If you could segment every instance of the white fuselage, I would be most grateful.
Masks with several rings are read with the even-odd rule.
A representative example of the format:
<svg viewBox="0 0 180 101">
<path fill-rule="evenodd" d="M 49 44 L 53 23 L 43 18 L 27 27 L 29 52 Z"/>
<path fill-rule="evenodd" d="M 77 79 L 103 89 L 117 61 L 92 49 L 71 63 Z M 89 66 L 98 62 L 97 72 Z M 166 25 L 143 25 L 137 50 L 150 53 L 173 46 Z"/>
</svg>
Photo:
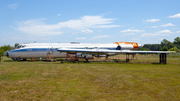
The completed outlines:
<svg viewBox="0 0 180 101">
<path fill-rule="evenodd" d="M 60 52 L 56 50 L 59 49 L 96 49 L 117 50 L 131 50 L 135 48 L 133 46 L 128 44 L 126 45 L 119 45 L 119 49 L 117 44 L 98 44 L 82 43 L 84 44 L 78 43 L 32 43 L 30 44 L 24 44 L 20 45 L 14 49 L 12 50 L 10 50 L 5 53 L 6 55 L 7 56 L 11 58 L 45 58 L 47 56 L 47 52 L 50 52 L 52 57 L 55 58 L 64 58 L 68 55 L 67 54 L 66 52 Z"/>
</svg>

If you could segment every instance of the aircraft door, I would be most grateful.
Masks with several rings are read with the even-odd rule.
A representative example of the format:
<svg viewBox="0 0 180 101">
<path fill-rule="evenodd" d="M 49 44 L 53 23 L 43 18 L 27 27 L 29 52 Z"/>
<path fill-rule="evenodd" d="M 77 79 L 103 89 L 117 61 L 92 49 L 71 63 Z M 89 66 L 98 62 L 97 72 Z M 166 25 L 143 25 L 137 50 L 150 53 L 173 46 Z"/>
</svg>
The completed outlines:
<svg viewBox="0 0 180 101">
<path fill-rule="evenodd" d="M 50 54 L 53 54 L 54 50 L 53 51 L 53 46 L 51 45 L 49 45 L 49 50 Z"/>
</svg>

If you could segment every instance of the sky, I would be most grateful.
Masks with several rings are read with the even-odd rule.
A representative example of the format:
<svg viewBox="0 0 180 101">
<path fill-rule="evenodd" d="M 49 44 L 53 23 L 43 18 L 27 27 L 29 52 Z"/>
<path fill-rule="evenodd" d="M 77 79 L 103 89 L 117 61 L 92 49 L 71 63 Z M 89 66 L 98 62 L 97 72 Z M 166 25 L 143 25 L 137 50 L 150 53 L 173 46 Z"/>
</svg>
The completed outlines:
<svg viewBox="0 0 180 101">
<path fill-rule="evenodd" d="M 180 37 L 180 0 L 0 0 L 0 46 L 6 45 L 10 45 L 12 46 L 16 43 L 22 44 L 25 43 L 35 43 L 33 42 L 42 43 L 68 43 L 72 42 L 89 43 L 109 43 L 125 41 L 128 42 L 136 42 L 142 44 L 159 44 L 164 38 L 172 42 L 173 42 L 176 37 Z"/>
</svg>

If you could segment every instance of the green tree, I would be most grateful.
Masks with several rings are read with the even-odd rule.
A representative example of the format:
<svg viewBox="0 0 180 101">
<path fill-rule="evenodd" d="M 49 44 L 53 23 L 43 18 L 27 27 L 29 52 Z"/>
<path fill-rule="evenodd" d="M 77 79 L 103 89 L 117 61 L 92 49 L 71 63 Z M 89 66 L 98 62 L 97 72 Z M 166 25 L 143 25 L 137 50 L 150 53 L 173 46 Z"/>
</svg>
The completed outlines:
<svg viewBox="0 0 180 101">
<path fill-rule="evenodd" d="M 179 51 L 177 47 L 174 47 L 168 50 L 169 51 L 174 51 L 178 52 Z"/>
<path fill-rule="evenodd" d="M 4 51 L 5 52 L 13 48 L 14 47 L 12 47 L 9 45 L 3 45 L 5 46 L 1 46 L 0 49 L 0 55 L 4 55 Z"/>
<path fill-rule="evenodd" d="M 148 48 L 144 48 L 144 47 L 139 50 L 144 51 L 150 51 L 150 49 Z"/>
<path fill-rule="evenodd" d="M 176 37 L 174 40 L 173 44 L 179 49 L 180 49 L 180 37 Z"/>
<path fill-rule="evenodd" d="M 0 55 L 1 57 L 4 53 L 3 49 L 2 51 L 0 47 Z"/>
<path fill-rule="evenodd" d="M 161 45 L 159 44 L 146 44 L 142 47 L 145 48 L 147 48 L 153 51 L 160 51 L 160 49 Z"/>
<path fill-rule="evenodd" d="M 164 45 L 161 49 L 161 51 L 168 51 L 168 48 L 165 46 Z"/>
<path fill-rule="evenodd" d="M 19 44 L 20 43 L 15 43 L 14 47 L 17 47 Z"/>
<path fill-rule="evenodd" d="M 167 39 L 164 39 L 161 41 L 161 47 L 162 47 L 161 50 L 162 50 L 162 48 L 165 49 L 167 48 L 167 50 L 174 47 L 174 46 L 172 42 L 168 41 Z M 165 48 L 165 47 L 167 47 Z"/>
</svg>

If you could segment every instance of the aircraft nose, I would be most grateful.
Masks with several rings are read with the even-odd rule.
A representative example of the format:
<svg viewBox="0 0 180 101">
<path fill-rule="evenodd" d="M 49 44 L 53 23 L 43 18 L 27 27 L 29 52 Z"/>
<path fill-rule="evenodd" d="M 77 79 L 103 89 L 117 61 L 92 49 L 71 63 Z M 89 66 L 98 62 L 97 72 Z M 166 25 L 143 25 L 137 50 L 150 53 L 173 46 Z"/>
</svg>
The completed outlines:
<svg viewBox="0 0 180 101">
<path fill-rule="evenodd" d="M 9 52 L 7 51 L 3 54 L 8 57 L 9 57 Z"/>
</svg>

